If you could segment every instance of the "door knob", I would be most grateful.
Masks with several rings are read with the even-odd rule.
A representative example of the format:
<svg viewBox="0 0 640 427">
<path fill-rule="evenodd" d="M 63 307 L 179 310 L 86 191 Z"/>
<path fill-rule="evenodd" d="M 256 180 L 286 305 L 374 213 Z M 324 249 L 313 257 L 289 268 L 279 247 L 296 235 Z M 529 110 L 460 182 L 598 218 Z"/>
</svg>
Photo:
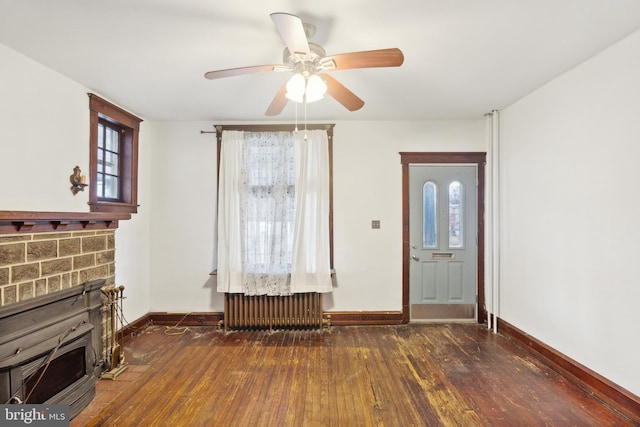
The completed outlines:
<svg viewBox="0 0 640 427">
<path fill-rule="evenodd" d="M 412 255 L 411 258 L 412 259 L 415 261 L 419 261 L 420 260 L 418 256 L 414 255 Z"/>
</svg>

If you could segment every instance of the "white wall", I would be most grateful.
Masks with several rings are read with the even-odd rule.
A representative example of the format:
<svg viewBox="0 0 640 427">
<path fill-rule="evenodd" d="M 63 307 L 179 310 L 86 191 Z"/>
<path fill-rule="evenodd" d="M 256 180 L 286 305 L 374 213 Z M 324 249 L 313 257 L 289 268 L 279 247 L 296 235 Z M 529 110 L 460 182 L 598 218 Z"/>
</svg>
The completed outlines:
<svg viewBox="0 0 640 427">
<path fill-rule="evenodd" d="M 74 82 L 0 44 L 0 126 L 0 210 L 87 211 L 88 193 L 80 193 L 74 197 L 70 191 L 69 177 L 73 172 L 74 166 L 79 165 L 84 174 L 88 172 L 89 160 L 88 138 L 89 126 L 89 116 L 87 90 Z"/>
<path fill-rule="evenodd" d="M 157 122 L 157 130 L 153 143 L 152 161 L 154 166 L 152 175 L 153 193 L 150 209 L 152 213 L 150 246 L 151 250 L 151 278 L 152 282 L 151 311 L 183 312 L 222 311 L 222 301 L 216 302 L 215 282 L 210 274 L 215 268 L 214 238 L 216 197 L 217 186 L 216 181 L 217 150 L 215 134 L 201 134 L 200 130 L 213 131 L 212 123 L 198 122 Z"/>
<path fill-rule="evenodd" d="M 150 259 L 152 250 L 150 246 L 150 225 L 152 213 L 151 204 L 151 183 L 152 161 L 151 155 L 155 140 L 155 123 L 144 121 L 140 124 L 139 141 L 138 180 L 138 212 L 134 214 L 130 220 L 120 221 L 116 234 L 116 285 L 125 285 L 124 314 L 127 322 L 132 322 L 146 315 L 150 311 L 152 290 L 151 283 Z"/>
<path fill-rule="evenodd" d="M 0 43 L 0 139 L 0 210 L 75 212 L 88 212 L 88 191 L 81 192 L 74 196 L 70 190 L 69 176 L 73 173 L 74 166 L 78 165 L 86 175 L 89 170 L 89 106 L 88 89 L 12 50 Z M 142 122 L 140 140 L 139 201 L 142 206 L 139 214 L 134 214 L 131 220 L 120 222 L 120 227 L 116 232 L 116 282 L 126 286 L 125 295 L 129 297 L 125 305 L 125 316 L 132 321 L 149 312 L 148 238 L 146 201 L 149 196 L 149 163 L 148 159 L 150 123 Z"/>
<path fill-rule="evenodd" d="M 500 317 L 634 393 L 640 395 L 640 370 L 638 363 L 640 344 L 637 315 L 640 305 L 640 264 L 637 258 L 640 241 L 640 201 L 637 197 L 640 169 L 640 31 L 632 35 L 504 110 L 501 115 L 502 261 Z"/>
<path fill-rule="evenodd" d="M 349 122 L 337 123 L 334 130 L 334 263 L 337 279 L 337 286 L 332 294 L 325 299 L 325 309 L 339 311 L 397 311 L 402 309 L 402 173 L 399 152 L 424 151 L 486 151 L 485 144 L 484 121 L 480 118 L 475 121 L 374 122 Z M 381 229 L 371 229 L 371 220 L 380 220 Z"/>
<path fill-rule="evenodd" d="M 485 151 L 484 119 L 471 121 L 380 122 L 376 123 L 354 122 L 337 123 L 334 130 L 334 252 L 337 286 L 325 299 L 325 309 L 337 311 L 381 311 L 402 309 L 402 249 L 401 168 L 399 151 Z M 207 275 L 215 267 L 216 143 L 214 134 L 200 134 L 201 130 L 213 130 L 213 123 L 199 122 L 164 122 L 154 127 L 159 131 L 153 141 L 153 187 L 151 244 L 152 310 L 179 312 L 222 311 L 222 300 L 215 290 L 215 281 Z M 370 229 L 373 218 L 381 221 L 381 229 Z"/>
</svg>

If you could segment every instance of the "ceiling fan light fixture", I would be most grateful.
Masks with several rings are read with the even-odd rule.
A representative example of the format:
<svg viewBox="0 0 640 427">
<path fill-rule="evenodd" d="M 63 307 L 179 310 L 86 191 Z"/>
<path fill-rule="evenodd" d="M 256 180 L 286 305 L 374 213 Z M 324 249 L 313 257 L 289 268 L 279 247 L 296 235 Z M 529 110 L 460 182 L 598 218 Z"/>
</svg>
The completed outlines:
<svg viewBox="0 0 640 427">
<path fill-rule="evenodd" d="M 307 103 L 316 101 L 322 99 L 324 95 L 327 91 L 327 86 L 323 79 L 319 75 L 313 74 L 307 79 L 306 92 L 306 101 Z"/>
<path fill-rule="evenodd" d="M 285 96 L 290 100 L 295 102 L 302 103 L 305 91 L 306 83 L 305 79 L 303 75 L 299 73 L 295 73 L 289 80 L 286 85 L 287 92 Z"/>
<path fill-rule="evenodd" d="M 277 72 L 291 72 L 295 74 L 286 85 L 281 86 L 265 113 L 268 117 L 280 114 L 289 100 L 304 104 L 322 99 L 325 93 L 337 101 L 350 111 L 356 111 L 364 106 L 364 101 L 332 77 L 328 71 L 366 68 L 399 67 L 404 63 L 404 55 L 400 49 L 392 48 L 353 52 L 327 56 L 323 47 L 309 40 L 315 29 L 312 25 L 303 23 L 300 17 L 287 13 L 278 12 L 269 14 L 285 45 L 282 56 L 282 64 L 262 65 L 224 69 L 206 72 L 205 78 L 212 80 L 234 76 L 272 71 Z"/>
<path fill-rule="evenodd" d="M 286 84 L 286 98 L 292 101 L 300 103 L 304 102 L 309 103 L 322 99 L 327 90 L 327 86 L 324 80 L 319 76 L 314 74 L 306 78 L 302 73 L 295 73 Z"/>
</svg>

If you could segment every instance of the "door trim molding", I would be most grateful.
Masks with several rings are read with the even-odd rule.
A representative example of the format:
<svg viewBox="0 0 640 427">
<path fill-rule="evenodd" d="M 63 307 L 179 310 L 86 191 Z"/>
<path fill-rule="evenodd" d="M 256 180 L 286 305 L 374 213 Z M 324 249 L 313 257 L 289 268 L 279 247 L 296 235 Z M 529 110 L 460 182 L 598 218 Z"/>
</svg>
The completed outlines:
<svg viewBox="0 0 640 427">
<path fill-rule="evenodd" d="M 410 286 L 409 279 L 410 257 L 409 210 L 409 164 L 477 164 L 477 178 L 478 182 L 477 197 L 477 227 L 478 237 L 477 260 L 477 271 L 478 323 L 484 323 L 487 316 L 485 298 L 484 275 L 484 262 L 485 256 L 484 252 L 485 238 L 484 220 L 485 202 L 485 176 L 486 152 L 400 152 L 402 168 L 402 255 L 403 262 L 402 273 L 402 322 L 407 324 L 410 320 Z"/>
</svg>

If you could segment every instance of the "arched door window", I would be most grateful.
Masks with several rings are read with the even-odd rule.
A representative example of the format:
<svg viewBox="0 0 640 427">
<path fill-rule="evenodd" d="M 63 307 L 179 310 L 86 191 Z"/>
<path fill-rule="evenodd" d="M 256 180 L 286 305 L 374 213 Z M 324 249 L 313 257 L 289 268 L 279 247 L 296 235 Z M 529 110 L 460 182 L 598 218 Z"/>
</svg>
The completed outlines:
<svg viewBox="0 0 640 427">
<path fill-rule="evenodd" d="M 448 205 L 449 231 L 448 244 L 449 248 L 462 248 L 464 245 L 463 212 L 463 187 L 461 183 L 457 181 L 454 181 L 450 183 L 448 191 Z"/>
<path fill-rule="evenodd" d="M 423 248 L 436 248 L 438 245 L 438 237 L 437 232 L 438 228 L 437 219 L 437 187 L 435 183 L 431 181 L 427 181 L 423 186 Z"/>
</svg>

